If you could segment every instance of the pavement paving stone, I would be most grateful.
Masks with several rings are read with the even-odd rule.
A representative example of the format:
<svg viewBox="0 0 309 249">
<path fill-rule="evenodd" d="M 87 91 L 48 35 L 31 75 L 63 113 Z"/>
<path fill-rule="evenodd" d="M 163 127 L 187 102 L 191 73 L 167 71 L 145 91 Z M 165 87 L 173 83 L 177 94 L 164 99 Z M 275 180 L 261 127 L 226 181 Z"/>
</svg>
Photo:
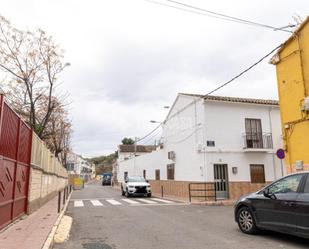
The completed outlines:
<svg viewBox="0 0 309 249">
<path fill-rule="evenodd" d="M 0 234 L 0 249 L 41 249 L 53 226 L 56 221 L 58 216 L 57 209 L 57 202 L 58 198 L 57 196 L 38 210 L 33 213 L 25 218 L 12 225 L 2 232 Z"/>
</svg>

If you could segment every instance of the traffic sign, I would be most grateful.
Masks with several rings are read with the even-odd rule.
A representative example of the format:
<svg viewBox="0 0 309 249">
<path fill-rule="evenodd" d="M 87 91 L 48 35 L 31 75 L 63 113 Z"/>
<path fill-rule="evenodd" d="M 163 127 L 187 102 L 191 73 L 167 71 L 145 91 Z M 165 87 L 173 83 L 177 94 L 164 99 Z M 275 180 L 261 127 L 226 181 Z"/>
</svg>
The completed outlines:
<svg viewBox="0 0 309 249">
<path fill-rule="evenodd" d="M 276 153 L 277 157 L 280 159 L 284 159 L 285 157 L 285 151 L 282 149 L 278 149 Z"/>
</svg>

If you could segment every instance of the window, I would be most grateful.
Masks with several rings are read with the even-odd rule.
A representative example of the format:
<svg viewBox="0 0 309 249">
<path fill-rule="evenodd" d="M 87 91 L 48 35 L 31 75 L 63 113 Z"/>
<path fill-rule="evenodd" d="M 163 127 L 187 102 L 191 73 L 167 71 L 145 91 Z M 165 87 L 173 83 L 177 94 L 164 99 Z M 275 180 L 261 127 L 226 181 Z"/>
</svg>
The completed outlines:
<svg viewBox="0 0 309 249">
<path fill-rule="evenodd" d="M 156 169 L 155 172 L 155 180 L 160 180 L 160 169 Z"/>
<path fill-rule="evenodd" d="M 174 176 L 175 164 L 168 164 L 167 167 L 167 179 L 170 180 L 174 180 Z"/>
<path fill-rule="evenodd" d="M 282 179 L 278 181 L 271 185 L 268 189 L 270 194 L 295 193 L 297 192 L 299 184 L 303 176 L 303 174 L 296 174 L 298 175 L 293 175 Z"/>
<path fill-rule="evenodd" d="M 168 159 L 173 160 L 175 160 L 175 152 L 173 151 L 169 151 L 168 154 Z"/>
<path fill-rule="evenodd" d="M 73 171 L 74 169 L 74 163 L 67 163 L 67 171 Z"/>
<path fill-rule="evenodd" d="M 143 176 L 145 180 L 146 178 L 146 170 L 143 170 Z"/>
<path fill-rule="evenodd" d="M 246 142 L 247 148 L 263 148 L 263 139 L 262 130 L 261 119 L 250 119 L 246 118 L 245 120 L 246 138 Z"/>
<path fill-rule="evenodd" d="M 309 193 L 309 175 L 307 175 L 307 178 L 304 190 L 304 193 Z"/>
<path fill-rule="evenodd" d="M 128 176 L 128 172 L 124 172 L 124 180 L 126 180 Z"/>
<path fill-rule="evenodd" d="M 250 171 L 251 179 L 251 183 L 265 183 L 265 178 L 264 165 L 250 165 Z"/>
<path fill-rule="evenodd" d="M 208 139 L 207 143 L 207 147 L 215 147 L 215 141 L 209 141 Z"/>
</svg>

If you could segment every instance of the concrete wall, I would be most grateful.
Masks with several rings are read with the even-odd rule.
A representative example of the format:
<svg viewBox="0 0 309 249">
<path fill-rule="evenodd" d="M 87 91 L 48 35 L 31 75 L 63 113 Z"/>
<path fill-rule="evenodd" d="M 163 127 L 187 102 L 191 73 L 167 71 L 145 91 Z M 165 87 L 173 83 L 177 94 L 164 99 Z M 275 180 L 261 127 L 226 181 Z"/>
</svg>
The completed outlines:
<svg viewBox="0 0 309 249">
<path fill-rule="evenodd" d="M 51 199 L 57 195 L 58 191 L 63 190 L 68 183 L 68 176 L 66 170 L 57 159 L 51 153 L 47 148 L 44 143 L 33 133 L 32 150 L 31 162 L 30 177 L 29 193 L 28 204 L 28 213 L 31 213 L 39 208 Z"/>
</svg>

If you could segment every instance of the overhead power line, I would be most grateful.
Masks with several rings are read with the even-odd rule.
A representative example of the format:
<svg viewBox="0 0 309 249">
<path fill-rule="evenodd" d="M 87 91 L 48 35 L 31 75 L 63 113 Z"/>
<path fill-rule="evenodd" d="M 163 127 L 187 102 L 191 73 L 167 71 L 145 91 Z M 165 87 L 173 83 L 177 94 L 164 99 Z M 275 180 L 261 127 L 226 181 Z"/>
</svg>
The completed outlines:
<svg viewBox="0 0 309 249">
<path fill-rule="evenodd" d="M 278 49 L 284 45 L 282 44 L 280 44 L 280 45 L 273 49 L 254 63 L 238 74 L 229 80 L 212 90 L 206 94 L 194 100 L 179 110 L 171 116 L 169 118 L 165 119 L 163 123 L 165 123 L 169 120 L 176 115 L 180 113 L 195 103 L 202 98 L 205 99 L 207 99 L 207 97 L 217 91 L 230 84 L 234 81 L 239 78 L 253 68 L 259 64 L 268 57 L 274 52 Z"/>
<path fill-rule="evenodd" d="M 153 141 L 154 139 L 155 138 L 162 132 L 159 130 L 151 136 L 142 143 L 143 145 L 147 145 L 148 143 Z"/>
<path fill-rule="evenodd" d="M 139 142 L 143 140 L 152 134 L 158 129 L 160 128 L 162 124 L 166 124 L 165 123 L 176 115 L 177 115 L 182 112 L 202 98 L 206 98 L 210 95 L 226 86 L 230 84 L 234 81 L 239 78 L 246 73 L 259 64 L 268 57 L 274 52 L 278 49 L 284 45 L 282 44 L 280 44 L 280 45 L 276 47 L 269 52 L 254 63 L 238 74 L 229 80 L 217 87 L 201 97 L 198 98 L 194 100 L 179 110 L 168 118 L 167 118 L 150 132 L 141 138 L 135 141 L 138 142 Z"/>
<path fill-rule="evenodd" d="M 136 140 L 136 142 L 139 142 L 143 140 L 152 134 L 158 129 L 161 127 L 162 123 L 161 123 L 150 132 L 145 135 L 141 138 Z"/>
<path fill-rule="evenodd" d="M 153 0 L 144 0 L 148 2 L 149 2 L 163 6 L 180 10 L 192 13 L 206 16 L 223 20 L 228 21 L 234 22 L 242 24 L 254 26 L 270 29 L 274 31 L 279 31 L 291 33 L 293 32 L 285 29 L 283 29 L 289 27 L 291 28 L 296 26 L 294 25 L 289 25 L 284 27 L 284 28 L 280 28 L 269 25 L 251 21 L 240 18 L 227 15 L 212 11 L 198 7 L 180 2 L 172 0 L 164 0 L 167 2 L 173 3 L 174 5 L 164 3 Z M 184 6 L 182 7 L 177 7 L 179 6 Z"/>
</svg>

